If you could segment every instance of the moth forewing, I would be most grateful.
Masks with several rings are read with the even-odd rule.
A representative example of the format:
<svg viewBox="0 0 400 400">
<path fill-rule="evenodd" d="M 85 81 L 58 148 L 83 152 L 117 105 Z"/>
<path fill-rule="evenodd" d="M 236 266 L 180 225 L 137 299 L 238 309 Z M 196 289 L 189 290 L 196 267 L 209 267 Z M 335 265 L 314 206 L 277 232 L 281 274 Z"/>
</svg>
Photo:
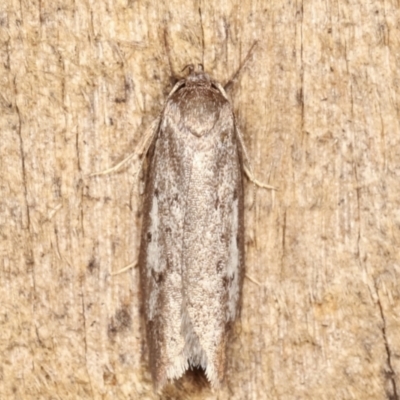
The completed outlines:
<svg viewBox="0 0 400 400">
<path fill-rule="evenodd" d="M 242 150 L 236 128 L 233 112 L 223 87 L 201 71 L 191 71 L 190 75 L 176 84 L 167 99 L 149 156 L 143 212 L 144 213 L 139 261 L 151 371 L 155 387 L 160 388 L 169 380 L 180 378 L 190 367 L 201 367 L 213 387 L 218 387 L 224 379 L 226 359 L 225 352 L 229 323 L 235 320 L 239 310 L 244 272 L 243 207 L 243 171 Z"/>
</svg>

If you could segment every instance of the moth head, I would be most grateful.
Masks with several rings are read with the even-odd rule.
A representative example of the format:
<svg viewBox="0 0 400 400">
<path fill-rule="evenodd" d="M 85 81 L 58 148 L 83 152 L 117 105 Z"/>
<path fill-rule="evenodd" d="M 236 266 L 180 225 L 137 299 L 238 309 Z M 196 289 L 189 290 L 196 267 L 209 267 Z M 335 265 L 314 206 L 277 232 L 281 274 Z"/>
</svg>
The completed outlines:
<svg viewBox="0 0 400 400">
<path fill-rule="evenodd" d="M 222 85 L 216 81 L 211 78 L 208 74 L 204 72 L 204 65 L 200 63 L 196 65 L 194 64 L 189 64 L 184 67 L 182 71 L 188 69 L 188 73 L 187 77 L 182 79 L 176 83 L 168 97 L 169 98 L 175 94 L 176 92 L 185 87 L 198 88 L 208 88 L 219 91 L 225 99 L 229 101 L 226 93 Z"/>
<path fill-rule="evenodd" d="M 211 79 L 208 74 L 205 73 L 203 64 L 200 63 L 196 65 L 194 64 L 190 64 L 184 67 L 182 71 L 184 71 L 188 68 L 189 73 L 186 79 L 186 85 L 192 85 L 190 84 L 199 85 L 205 85 L 209 86 L 211 83 Z"/>
</svg>

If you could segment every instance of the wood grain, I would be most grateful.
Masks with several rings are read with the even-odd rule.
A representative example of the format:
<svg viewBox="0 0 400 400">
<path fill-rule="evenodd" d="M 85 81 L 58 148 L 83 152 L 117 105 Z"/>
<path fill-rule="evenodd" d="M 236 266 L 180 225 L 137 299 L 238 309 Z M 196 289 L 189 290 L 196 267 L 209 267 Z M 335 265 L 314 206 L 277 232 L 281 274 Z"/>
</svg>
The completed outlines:
<svg viewBox="0 0 400 400">
<path fill-rule="evenodd" d="M 65 399 L 398 399 L 400 395 L 400 182 L 400 4 L 397 0 L 381 1 L 322 2 L 242 1 L 201 2 L 99 1 L 53 2 L 4 0 L 0 6 L 0 355 L 0 399 L 60 398 Z M 146 128 L 158 114 L 171 87 L 170 77 L 189 63 L 204 62 L 205 70 L 220 82 L 228 82 L 255 41 L 259 41 L 253 55 L 230 90 L 238 124 L 244 135 L 256 177 L 279 188 L 277 192 L 260 189 L 246 182 L 246 219 L 247 279 L 244 286 L 242 315 L 231 344 L 227 386 L 219 392 L 212 392 L 207 386 L 187 377 L 158 396 L 152 391 L 140 318 L 138 269 L 115 276 L 109 274 L 137 260 L 140 231 L 141 189 L 134 175 L 139 163 L 135 162 L 115 174 L 91 178 L 89 174 L 111 167 L 135 150 Z"/>
</svg>

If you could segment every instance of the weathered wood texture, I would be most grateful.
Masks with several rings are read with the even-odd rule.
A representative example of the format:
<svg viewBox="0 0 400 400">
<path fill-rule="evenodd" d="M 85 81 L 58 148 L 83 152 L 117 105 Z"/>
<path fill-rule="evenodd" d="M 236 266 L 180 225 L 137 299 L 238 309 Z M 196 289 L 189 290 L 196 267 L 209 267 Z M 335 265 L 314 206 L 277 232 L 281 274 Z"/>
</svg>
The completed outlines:
<svg viewBox="0 0 400 400">
<path fill-rule="evenodd" d="M 246 182 L 246 228 L 247 268 L 242 315 L 231 344 L 227 386 L 217 394 L 184 381 L 164 392 L 163 398 L 224 399 L 398 399 L 400 395 L 400 8 L 399 0 L 373 1 L 229 1 L 213 2 L 151 1 L 30 1 L 3 0 L 0 5 L 0 237 L 0 399 L 153 399 L 140 321 L 138 269 L 112 277 L 109 273 L 137 260 L 140 225 L 140 187 L 134 177 L 135 161 L 120 172 L 90 179 L 88 175 L 117 163 L 135 149 L 146 128 L 161 109 L 171 85 L 169 77 L 191 62 L 204 62 L 206 70 L 223 83 L 236 71 L 255 39 L 259 41 L 251 59 L 230 92 L 257 178 L 279 187 L 277 192 L 262 190 Z"/>
</svg>

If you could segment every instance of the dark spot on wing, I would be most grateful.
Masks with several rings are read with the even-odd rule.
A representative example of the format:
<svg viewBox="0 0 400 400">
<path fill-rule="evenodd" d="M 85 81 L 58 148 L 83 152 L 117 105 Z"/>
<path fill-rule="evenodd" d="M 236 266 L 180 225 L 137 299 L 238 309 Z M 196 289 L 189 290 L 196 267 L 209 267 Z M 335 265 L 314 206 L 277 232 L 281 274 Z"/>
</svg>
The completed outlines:
<svg viewBox="0 0 400 400">
<path fill-rule="evenodd" d="M 223 269 L 223 262 L 224 261 L 220 260 L 217 262 L 216 269 L 217 273 L 221 273 Z"/>
<path fill-rule="evenodd" d="M 222 131 L 221 134 L 221 142 L 224 143 L 227 139 L 229 135 L 230 131 L 231 130 L 226 130 L 226 129 Z"/>
<path fill-rule="evenodd" d="M 157 284 L 159 284 L 163 281 L 164 275 L 162 272 L 157 272 L 153 270 L 152 271 L 152 276 L 154 280 Z"/>
<path fill-rule="evenodd" d="M 226 289 L 231 286 L 232 283 L 234 279 L 235 275 L 235 273 L 230 277 L 229 278 L 226 274 L 223 278 L 223 285 L 225 289 Z"/>
</svg>

